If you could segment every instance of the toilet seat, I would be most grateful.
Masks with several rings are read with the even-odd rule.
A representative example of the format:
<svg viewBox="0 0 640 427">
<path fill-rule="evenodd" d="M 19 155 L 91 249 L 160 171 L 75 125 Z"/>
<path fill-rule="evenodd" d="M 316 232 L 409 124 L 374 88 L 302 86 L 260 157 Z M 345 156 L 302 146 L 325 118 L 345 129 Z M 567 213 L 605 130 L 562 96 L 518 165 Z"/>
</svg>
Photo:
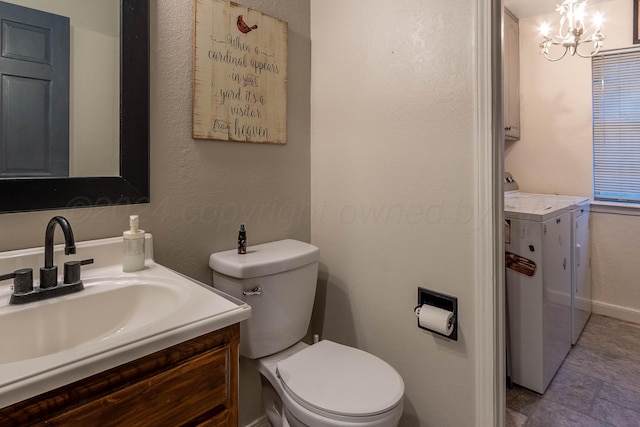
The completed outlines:
<svg viewBox="0 0 640 427">
<path fill-rule="evenodd" d="M 395 369 L 379 358 L 361 350 L 324 340 L 296 353 L 277 363 L 276 371 L 285 393 L 301 406 L 317 414 L 328 418 L 337 419 L 371 417 L 391 411 L 401 402 L 404 391 L 404 382 Z"/>
</svg>

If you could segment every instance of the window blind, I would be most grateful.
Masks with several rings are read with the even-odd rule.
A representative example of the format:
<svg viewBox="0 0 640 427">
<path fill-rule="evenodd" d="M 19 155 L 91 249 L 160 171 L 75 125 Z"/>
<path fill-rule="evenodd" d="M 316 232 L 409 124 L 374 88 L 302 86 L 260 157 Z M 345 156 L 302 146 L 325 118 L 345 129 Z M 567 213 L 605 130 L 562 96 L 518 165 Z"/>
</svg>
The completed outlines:
<svg viewBox="0 0 640 427">
<path fill-rule="evenodd" d="M 593 136 L 593 154 L 594 200 L 634 203 L 640 203 L 640 48 L 606 52 L 592 58 Z"/>
</svg>

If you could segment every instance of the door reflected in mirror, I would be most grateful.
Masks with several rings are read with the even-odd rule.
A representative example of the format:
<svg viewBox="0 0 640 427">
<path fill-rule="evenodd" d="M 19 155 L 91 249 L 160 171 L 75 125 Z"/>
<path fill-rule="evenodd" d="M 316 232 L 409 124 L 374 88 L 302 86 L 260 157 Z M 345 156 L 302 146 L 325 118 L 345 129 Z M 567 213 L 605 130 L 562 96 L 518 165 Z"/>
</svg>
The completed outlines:
<svg viewBox="0 0 640 427">
<path fill-rule="evenodd" d="M 0 169 L 0 179 L 28 177 L 92 177 L 120 175 L 120 0 L 12 0 L 0 3 L 3 34 L 12 34 L 5 38 L 0 67 L 2 78 L 2 130 Z M 60 21 L 66 21 L 66 29 L 60 27 Z"/>
</svg>

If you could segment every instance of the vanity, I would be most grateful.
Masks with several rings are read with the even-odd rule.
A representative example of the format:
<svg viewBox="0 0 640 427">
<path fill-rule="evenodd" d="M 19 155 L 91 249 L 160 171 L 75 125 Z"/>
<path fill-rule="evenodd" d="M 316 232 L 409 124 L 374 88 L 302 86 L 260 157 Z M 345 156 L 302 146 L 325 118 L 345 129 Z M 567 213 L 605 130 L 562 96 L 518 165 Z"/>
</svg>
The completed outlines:
<svg viewBox="0 0 640 427">
<path fill-rule="evenodd" d="M 75 293 L 26 304 L 8 304 L 13 290 L 10 281 L 0 281 L 0 335 L 3 340 L 0 355 L 0 426 L 50 425 L 168 425 L 237 426 L 239 322 L 251 316 L 251 306 L 153 262 L 153 238 L 149 233 L 145 237 L 146 254 L 144 270 L 133 273 L 122 273 L 122 237 L 78 242 L 76 255 L 64 255 L 62 244 L 54 247 L 54 264 L 63 265 L 65 261 L 93 259 L 93 263 L 82 266 L 81 276 L 84 289 Z M 0 272 L 33 268 L 35 272 L 44 263 L 43 247 L 0 253 Z"/>
</svg>

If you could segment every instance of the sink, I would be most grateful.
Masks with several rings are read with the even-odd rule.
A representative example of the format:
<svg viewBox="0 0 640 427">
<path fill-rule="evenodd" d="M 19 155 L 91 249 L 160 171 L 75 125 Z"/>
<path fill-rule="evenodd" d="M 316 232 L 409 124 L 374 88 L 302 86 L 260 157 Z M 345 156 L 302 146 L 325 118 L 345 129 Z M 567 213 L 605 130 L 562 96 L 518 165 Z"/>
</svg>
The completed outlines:
<svg viewBox="0 0 640 427">
<path fill-rule="evenodd" d="M 62 244 L 54 249 L 54 264 L 61 265 L 67 260 L 92 258 L 96 261 L 82 268 L 84 291 L 21 305 L 9 305 L 11 290 L 10 281 L 0 283 L 0 408 L 120 365 L 152 353 L 245 320 L 252 314 L 250 306 L 215 289 L 180 274 L 154 262 L 152 235 L 146 234 L 146 249 L 145 270 L 133 273 L 122 273 L 122 238 L 113 238 L 76 243 L 77 253 L 73 256 L 64 256 Z M 42 247 L 0 253 L 0 271 L 10 271 L 22 268 L 39 268 L 43 261 Z"/>
<path fill-rule="evenodd" d="M 70 296 L 48 300 L 38 304 L 28 304 L 24 306 L 5 306 L 0 309 L 0 337 L 5 337 L 0 348 L 0 364 L 34 358 L 74 348 L 95 341 L 108 340 L 120 334 L 126 334 L 137 329 L 142 328 L 173 311 L 185 302 L 177 288 L 160 279 L 147 282 L 112 280 L 85 280 L 85 291 Z"/>
</svg>

